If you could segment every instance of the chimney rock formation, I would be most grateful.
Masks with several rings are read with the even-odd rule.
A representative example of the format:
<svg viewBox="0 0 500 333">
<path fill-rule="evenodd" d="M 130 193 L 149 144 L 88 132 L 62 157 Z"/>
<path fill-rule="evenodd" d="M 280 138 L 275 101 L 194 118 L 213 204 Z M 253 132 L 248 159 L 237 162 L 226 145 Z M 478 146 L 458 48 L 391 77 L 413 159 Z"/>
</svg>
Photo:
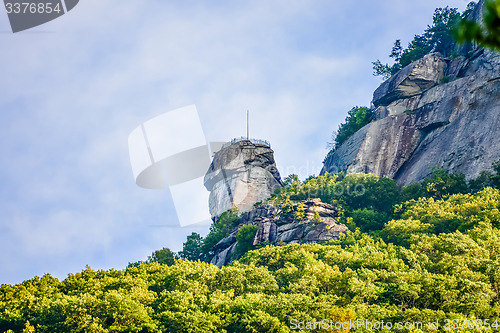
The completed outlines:
<svg viewBox="0 0 500 333">
<path fill-rule="evenodd" d="M 205 187 L 210 191 L 209 204 L 210 213 L 213 219 L 217 219 L 223 212 L 237 206 L 240 213 L 250 211 L 256 203 L 268 199 L 275 190 L 281 186 L 281 179 L 274 160 L 274 153 L 267 142 L 252 139 L 250 140 L 233 140 L 231 144 L 224 147 L 216 153 L 204 179 Z"/>
</svg>

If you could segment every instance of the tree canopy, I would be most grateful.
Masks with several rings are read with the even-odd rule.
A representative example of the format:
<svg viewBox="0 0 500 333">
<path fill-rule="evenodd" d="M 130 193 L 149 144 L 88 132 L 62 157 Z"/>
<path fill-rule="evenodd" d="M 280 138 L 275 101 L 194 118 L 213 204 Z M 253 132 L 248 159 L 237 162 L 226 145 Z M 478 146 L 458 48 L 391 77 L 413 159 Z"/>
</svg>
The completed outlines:
<svg viewBox="0 0 500 333">
<path fill-rule="evenodd" d="M 500 298 L 498 286 L 500 282 L 500 191 L 497 187 L 500 173 L 500 162 L 495 162 L 492 171 L 483 173 L 481 178 L 464 183 L 468 186 L 474 181 L 474 193 L 465 193 L 462 175 L 448 175 L 441 169 L 434 169 L 433 174 L 421 183 L 418 191 L 410 191 L 405 198 L 393 180 L 367 175 L 327 174 L 302 181 L 293 175 L 286 178 L 282 192 L 277 192 L 272 199 L 284 213 L 294 200 L 307 197 L 318 197 L 337 206 L 352 229 L 325 244 L 294 244 L 283 246 L 268 245 L 254 250 L 252 242 L 258 226 L 245 224 L 237 234 L 239 260 L 221 268 L 196 259 L 207 239 L 214 242 L 239 222 L 236 209 L 226 212 L 211 228 L 212 236 L 204 239 L 193 232 L 186 241 L 181 256 L 192 260 L 176 258 L 176 254 L 166 248 L 153 252 L 146 262 L 137 262 L 122 270 L 94 270 L 89 267 L 60 281 L 48 274 L 13 285 L 0 285 L 0 332 L 307 332 L 306 323 L 340 323 L 357 320 L 395 322 L 440 322 L 443 328 L 446 320 L 471 318 L 470 326 L 459 327 L 452 331 L 465 332 L 487 327 L 499 330 Z M 334 326 L 316 326 L 316 331 L 337 331 Z M 376 331 L 363 328 L 364 332 Z"/>
<path fill-rule="evenodd" d="M 498 287 L 500 280 L 500 235 L 499 224 L 500 193 L 499 189 L 487 188 L 474 195 L 460 194 L 437 200 L 425 198 L 402 207 L 403 218 L 386 223 L 382 239 L 357 231 L 349 231 L 327 244 L 293 244 L 285 246 L 268 246 L 247 253 L 239 260 L 220 269 L 208 263 L 178 259 L 171 266 L 155 262 L 147 263 L 121 270 L 94 270 L 88 267 L 80 273 L 70 274 L 63 282 L 47 274 L 16 285 L 1 285 L 0 290 L 0 331 L 7 332 L 273 332 L 311 331 L 294 329 L 298 323 L 339 323 L 357 320 L 394 322 L 420 322 L 439 321 L 444 328 L 445 319 L 474 318 L 473 326 L 458 327 L 455 332 L 469 332 L 470 328 L 499 327 L 500 301 Z M 434 227 L 458 219 L 453 228 L 436 234 Z M 336 331 L 334 326 L 324 326 L 325 330 Z M 376 330 L 362 329 L 367 332 Z"/>
<path fill-rule="evenodd" d="M 384 64 L 379 60 L 373 61 L 373 75 L 380 76 L 385 80 L 398 71 L 412 62 L 419 59 L 432 52 L 439 52 L 445 57 L 453 56 L 456 43 L 455 38 L 455 30 L 462 16 L 467 16 L 471 9 L 471 5 L 461 16 L 457 8 L 452 8 L 448 7 L 442 8 L 437 8 L 434 13 L 432 22 L 421 35 L 415 35 L 413 39 L 405 49 L 401 45 L 401 40 L 396 40 L 389 56 L 394 59 L 394 65 Z"/>
</svg>

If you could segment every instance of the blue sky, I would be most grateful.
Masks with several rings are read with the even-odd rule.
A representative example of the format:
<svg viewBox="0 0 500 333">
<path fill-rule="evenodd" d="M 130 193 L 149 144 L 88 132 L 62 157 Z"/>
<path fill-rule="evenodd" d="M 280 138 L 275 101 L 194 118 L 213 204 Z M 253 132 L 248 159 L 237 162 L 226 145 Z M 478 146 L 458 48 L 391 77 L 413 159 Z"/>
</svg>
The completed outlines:
<svg viewBox="0 0 500 333">
<path fill-rule="evenodd" d="M 145 259 L 152 251 L 165 247 L 179 251 L 187 235 L 194 231 L 205 235 L 209 228 L 179 227 L 169 192 L 142 189 L 135 185 L 129 160 L 127 144 L 128 134 L 141 123 L 164 112 L 190 104 L 196 105 L 208 140 L 223 141 L 245 134 L 245 110 L 251 111 L 251 136 L 271 141 L 280 174 L 298 173 L 302 178 L 319 172 L 326 151 L 325 144 L 352 106 L 368 104 L 381 79 L 372 76 L 371 62 L 378 58 L 386 62 L 393 43 L 398 38 L 405 45 L 430 24 L 434 8 L 448 5 L 464 10 L 468 1 L 456 0 L 313 1 L 220 1 L 215 5 L 202 1 L 140 1 L 82 0 L 72 11 L 53 21 L 25 32 L 11 34 L 6 12 L 0 12 L 0 157 L 0 283 L 16 283 L 47 272 L 63 280 L 68 273 L 81 271 L 87 264 L 96 269 L 123 268 L 130 262 Z"/>
</svg>

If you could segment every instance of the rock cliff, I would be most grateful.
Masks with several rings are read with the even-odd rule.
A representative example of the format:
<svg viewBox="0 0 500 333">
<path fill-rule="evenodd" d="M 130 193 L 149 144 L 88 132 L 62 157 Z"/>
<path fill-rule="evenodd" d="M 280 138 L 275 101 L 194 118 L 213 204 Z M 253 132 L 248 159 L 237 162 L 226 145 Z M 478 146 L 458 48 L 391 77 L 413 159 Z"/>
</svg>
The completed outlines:
<svg viewBox="0 0 500 333">
<path fill-rule="evenodd" d="M 300 243 L 323 242 L 333 239 L 337 239 L 340 233 L 348 230 L 345 225 L 337 223 L 336 219 L 338 215 L 337 209 L 332 205 L 324 203 L 319 199 L 312 199 L 295 203 L 293 208 L 292 213 L 285 214 L 272 203 L 262 205 L 242 215 L 238 227 L 233 230 L 230 235 L 221 240 L 213 249 L 215 254 L 211 262 L 220 267 L 227 264 L 233 260 L 233 254 L 237 245 L 236 235 L 241 227 L 248 224 L 254 224 L 259 227 L 253 241 L 253 245 L 256 246 L 265 242 L 276 245 L 284 245 L 294 243 Z M 304 207 L 305 217 L 303 221 L 296 220 L 293 213 L 300 202 Z M 315 213 L 319 213 L 320 221 L 314 219 Z"/>
<path fill-rule="evenodd" d="M 345 173 L 362 172 L 393 178 L 401 185 L 407 185 L 421 180 L 430 174 L 431 166 L 443 167 L 450 172 L 464 173 L 468 179 L 476 177 L 483 170 L 490 170 L 492 163 L 500 158 L 500 53 L 469 46 L 458 51 L 464 54 L 453 59 L 447 59 L 436 53 L 427 55 L 404 68 L 382 84 L 374 93 L 372 102 L 375 108 L 375 117 L 373 121 L 358 131 L 325 159 L 322 173 L 343 171 Z"/>
<path fill-rule="evenodd" d="M 230 209 L 236 205 L 240 213 L 248 211 L 252 209 L 255 203 L 268 199 L 275 190 L 281 186 L 281 179 L 274 160 L 274 155 L 273 151 L 268 144 L 253 142 L 249 140 L 242 140 L 229 145 L 216 153 L 204 179 L 205 187 L 210 191 L 209 202 L 209 207 L 212 218 L 217 218 L 225 211 Z"/>
</svg>

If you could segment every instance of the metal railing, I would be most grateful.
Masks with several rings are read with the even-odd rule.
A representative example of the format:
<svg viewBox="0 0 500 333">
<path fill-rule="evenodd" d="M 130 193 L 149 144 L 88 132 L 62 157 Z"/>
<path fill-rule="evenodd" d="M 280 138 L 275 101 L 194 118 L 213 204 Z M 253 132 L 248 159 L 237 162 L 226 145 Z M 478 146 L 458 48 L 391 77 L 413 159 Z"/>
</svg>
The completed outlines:
<svg viewBox="0 0 500 333">
<path fill-rule="evenodd" d="M 231 140 L 231 141 L 224 144 L 221 148 L 222 149 L 223 149 L 235 143 L 242 141 L 249 141 L 254 144 L 259 144 L 264 145 L 270 148 L 271 148 L 271 146 L 269 142 L 265 140 L 251 138 L 241 137 L 239 138 L 235 138 Z"/>
</svg>

